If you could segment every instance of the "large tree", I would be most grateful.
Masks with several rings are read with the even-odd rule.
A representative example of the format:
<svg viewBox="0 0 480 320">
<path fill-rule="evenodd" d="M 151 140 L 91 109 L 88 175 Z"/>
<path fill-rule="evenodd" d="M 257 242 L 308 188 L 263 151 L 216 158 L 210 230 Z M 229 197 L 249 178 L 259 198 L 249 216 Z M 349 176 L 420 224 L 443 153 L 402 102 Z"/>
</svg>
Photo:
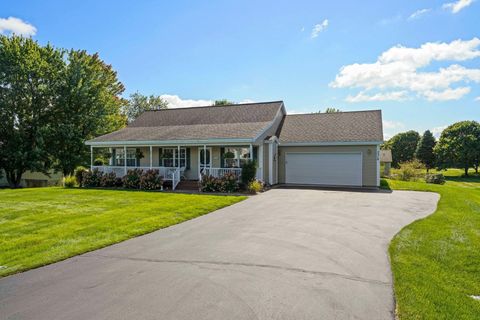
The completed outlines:
<svg viewBox="0 0 480 320">
<path fill-rule="evenodd" d="M 116 129 L 125 124 L 125 120 L 120 113 L 122 85 L 117 79 L 116 73 L 99 59 L 98 55 L 89 55 L 83 51 L 67 51 L 48 45 L 42 46 L 32 39 L 15 36 L 0 36 L 0 170 L 4 170 L 8 181 L 11 187 L 18 187 L 22 176 L 27 170 L 48 173 L 51 167 L 68 174 L 87 157 L 88 149 L 84 144 L 85 140 Z"/>
<path fill-rule="evenodd" d="M 123 112 L 127 118 L 129 123 L 136 119 L 139 115 L 146 111 L 154 110 L 167 109 L 168 107 L 168 102 L 164 99 L 159 96 L 152 95 L 148 96 L 143 95 L 138 92 L 134 92 L 136 93 L 131 94 L 127 102 L 123 107 Z"/>
<path fill-rule="evenodd" d="M 392 165 L 397 167 L 399 163 L 408 161 L 413 160 L 418 143 L 420 139 L 420 135 L 415 131 L 411 130 L 406 132 L 400 133 L 392 137 L 385 145 L 385 149 L 391 149 L 392 155 Z"/>
<path fill-rule="evenodd" d="M 215 106 L 219 106 L 232 105 L 236 103 L 231 101 L 230 101 L 226 99 L 222 99 L 220 100 L 215 100 L 213 104 L 211 105 Z"/>
<path fill-rule="evenodd" d="M 57 99 L 53 109 L 54 118 L 50 119 L 52 126 L 49 137 L 48 150 L 55 160 L 53 168 L 62 171 L 64 175 L 72 174 L 76 166 L 87 161 L 89 157 L 89 148 L 84 144 L 86 140 L 118 129 L 125 125 L 126 119 L 120 113 L 123 102 L 120 96 L 124 88 L 117 78 L 116 72 L 102 61 L 97 54 L 90 55 L 84 51 L 70 50 L 67 55 L 66 64 L 61 75 L 61 84 L 58 89 Z"/>
<path fill-rule="evenodd" d="M 51 160 L 46 147 L 46 141 L 54 125 L 50 121 L 54 116 L 53 106 L 56 98 L 56 93 L 60 84 L 60 75 L 64 67 L 63 52 L 49 45 L 41 46 L 30 38 L 0 36 L 0 169 L 4 169 L 7 180 L 11 187 L 19 187 L 22 175 L 28 170 L 47 173 Z"/>
<path fill-rule="evenodd" d="M 429 169 L 434 168 L 436 158 L 434 152 L 434 148 L 436 143 L 435 138 L 431 132 L 428 130 L 424 132 L 424 133 L 418 143 L 415 153 L 415 158 L 416 158 L 425 165 L 428 174 Z"/>
<path fill-rule="evenodd" d="M 337 108 L 333 107 L 328 107 L 325 109 L 325 113 L 334 113 L 341 112 L 341 110 Z"/>
<path fill-rule="evenodd" d="M 471 167 L 475 167 L 480 157 L 480 124 L 475 121 L 464 121 L 455 123 L 444 130 L 443 131 L 437 144 L 434 150 L 438 158 L 439 165 L 443 167 L 447 167 L 451 166 L 464 168 L 465 172 L 465 175 L 468 176 L 468 169 Z"/>
</svg>

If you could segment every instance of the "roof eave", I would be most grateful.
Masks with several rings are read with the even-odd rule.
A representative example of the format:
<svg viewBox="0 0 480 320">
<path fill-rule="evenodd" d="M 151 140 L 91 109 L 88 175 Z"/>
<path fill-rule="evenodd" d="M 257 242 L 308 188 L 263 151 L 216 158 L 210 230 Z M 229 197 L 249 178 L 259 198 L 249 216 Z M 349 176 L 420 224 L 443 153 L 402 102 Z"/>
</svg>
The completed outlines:
<svg viewBox="0 0 480 320">
<path fill-rule="evenodd" d="M 383 141 L 335 141 L 319 142 L 321 141 L 313 142 L 282 142 L 280 139 L 279 144 L 281 146 L 335 146 L 362 145 L 379 145 L 383 144 Z"/>
<path fill-rule="evenodd" d="M 86 145 L 95 146 L 114 146 L 118 145 L 133 146 L 146 146 L 153 145 L 151 146 L 160 145 L 201 145 L 206 144 L 210 145 L 219 144 L 217 145 L 230 144 L 253 143 L 255 139 L 249 138 L 217 138 L 213 139 L 198 139 L 194 140 L 190 139 L 180 140 L 151 140 L 129 141 L 99 141 L 89 140 L 85 142 Z"/>
</svg>

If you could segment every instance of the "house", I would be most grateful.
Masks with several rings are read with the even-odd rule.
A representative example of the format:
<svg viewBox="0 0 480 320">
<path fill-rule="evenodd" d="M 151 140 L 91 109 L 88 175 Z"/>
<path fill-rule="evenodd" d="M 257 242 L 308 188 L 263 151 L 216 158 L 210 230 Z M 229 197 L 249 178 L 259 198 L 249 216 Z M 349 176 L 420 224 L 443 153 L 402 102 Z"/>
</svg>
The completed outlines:
<svg viewBox="0 0 480 320">
<path fill-rule="evenodd" d="M 249 160 L 254 160 L 258 163 L 257 178 L 271 185 L 282 184 L 378 187 L 380 179 L 379 147 L 383 140 L 381 110 L 366 111 L 287 115 L 283 101 L 268 102 L 239 104 L 233 105 L 170 109 L 145 112 L 125 128 L 87 141 L 92 150 L 92 167 L 107 172 L 116 172 L 120 177 L 133 167 L 158 169 L 165 180 L 171 180 L 174 189 L 181 180 L 198 180 L 202 174 L 220 176 L 228 172 L 240 175 L 242 165 Z M 111 157 L 108 166 L 93 166 L 95 148 L 108 148 Z"/>
<path fill-rule="evenodd" d="M 63 180 L 63 174 L 60 172 L 56 172 L 50 171 L 48 176 L 40 172 L 27 171 L 22 175 L 21 179 L 20 186 L 25 187 L 38 187 L 57 186 L 61 185 Z M 0 170 L 0 188 L 4 187 L 8 187 L 9 185 L 4 172 Z"/>
</svg>

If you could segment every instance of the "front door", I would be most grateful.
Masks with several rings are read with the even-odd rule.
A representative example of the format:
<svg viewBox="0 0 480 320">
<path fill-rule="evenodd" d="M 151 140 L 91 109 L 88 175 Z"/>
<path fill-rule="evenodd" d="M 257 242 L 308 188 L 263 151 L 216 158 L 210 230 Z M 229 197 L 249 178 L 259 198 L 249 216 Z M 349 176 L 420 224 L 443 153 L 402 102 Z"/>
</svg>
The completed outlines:
<svg viewBox="0 0 480 320">
<path fill-rule="evenodd" d="M 211 148 L 205 148 L 207 149 L 202 148 L 199 148 L 199 172 L 203 172 L 201 171 L 205 168 L 211 168 Z"/>
</svg>

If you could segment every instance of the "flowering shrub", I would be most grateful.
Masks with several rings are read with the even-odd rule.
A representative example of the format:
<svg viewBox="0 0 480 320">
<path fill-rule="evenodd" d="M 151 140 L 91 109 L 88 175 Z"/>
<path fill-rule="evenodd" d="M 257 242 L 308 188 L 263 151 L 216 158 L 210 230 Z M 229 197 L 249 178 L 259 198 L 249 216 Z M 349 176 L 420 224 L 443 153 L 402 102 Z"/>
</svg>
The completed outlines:
<svg viewBox="0 0 480 320">
<path fill-rule="evenodd" d="M 235 192 L 239 190 L 239 185 L 238 180 L 236 175 L 232 173 L 226 173 L 223 177 L 217 178 L 207 175 L 202 176 L 202 180 L 200 186 L 201 191 L 206 192 L 224 192 L 228 193 Z"/>
<path fill-rule="evenodd" d="M 256 194 L 255 193 L 261 192 L 264 188 L 264 183 L 258 180 L 254 180 L 249 183 L 247 188 L 248 192 Z"/>
<path fill-rule="evenodd" d="M 229 193 L 238 191 L 239 189 L 239 185 L 237 177 L 234 173 L 227 173 L 221 178 L 220 179 L 220 192 L 225 192 Z"/>
<path fill-rule="evenodd" d="M 140 169 L 131 169 L 129 170 L 128 170 L 126 175 L 123 178 L 123 184 L 124 188 L 131 189 L 139 189 L 140 185 L 140 178 L 141 176 L 143 171 Z"/>
<path fill-rule="evenodd" d="M 153 169 L 148 170 L 144 171 L 140 177 L 139 188 L 145 190 L 156 190 L 161 188 L 162 184 L 162 178 L 159 174 L 159 170 Z"/>
<path fill-rule="evenodd" d="M 84 171 L 82 175 L 82 185 L 86 187 L 98 187 L 100 186 L 100 182 L 103 175 L 103 173 L 97 169 L 92 170 L 94 171 Z"/>
<path fill-rule="evenodd" d="M 115 172 L 111 172 L 106 174 L 105 175 L 104 173 L 100 179 L 100 186 L 103 187 L 115 187 L 116 185 L 116 180 L 117 178 Z"/>
</svg>

